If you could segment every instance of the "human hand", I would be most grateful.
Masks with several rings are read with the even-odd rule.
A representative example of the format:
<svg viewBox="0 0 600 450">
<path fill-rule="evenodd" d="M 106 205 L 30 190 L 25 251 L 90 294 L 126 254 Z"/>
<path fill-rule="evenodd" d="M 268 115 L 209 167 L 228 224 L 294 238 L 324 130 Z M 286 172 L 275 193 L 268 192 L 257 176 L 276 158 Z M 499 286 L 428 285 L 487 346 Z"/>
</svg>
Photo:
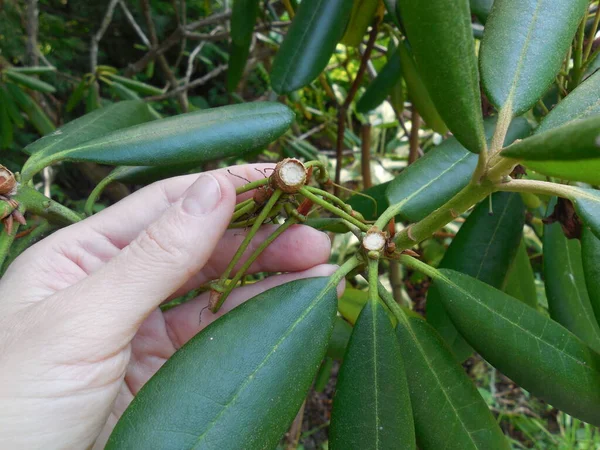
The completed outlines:
<svg viewBox="0 0 600 450">
<path fill-rule="evenodd" d="M 236 203 L 235 187 L 245 182 L 220 170 L 205 174 L 179 177 L 152 184 L 94 216 L 59 231 L 32 247 L 17 258 L 0 282 L 0 448 L 102 448 L 119 417 L 142 386 L 178 348 L 219 316 L 262 291 L 293 279 L 332 274 L 334 267 L 326 264 L 330 249 L 329 239 L 325 234 L 305 226 L 294 226 L 277 239 L 254 263 L 249 272 L 292 272 L 236 289 L 216 316 L 207 310 L 208 294 L 203 294 L 191 301 L 163 313 L 158 307 L 161 303 L 219 277 L 243 238 L 241 230 L 226 230 Z M 263 170 L 271 165 L 248 165 L 233 168 L 233 173 L 251 180 L 262 177 L 256 169 Z M 272 232 L 273 226 L 264 226 L 252 243 L 249 252 Z"/>
</svg>

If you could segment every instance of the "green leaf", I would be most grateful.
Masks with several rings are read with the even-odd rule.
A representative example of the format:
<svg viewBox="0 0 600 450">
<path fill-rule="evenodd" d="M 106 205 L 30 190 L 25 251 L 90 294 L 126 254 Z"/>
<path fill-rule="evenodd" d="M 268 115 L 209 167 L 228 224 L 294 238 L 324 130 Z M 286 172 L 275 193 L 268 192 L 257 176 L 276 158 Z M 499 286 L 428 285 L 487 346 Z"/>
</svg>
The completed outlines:
<svg viewBox="0 0 600 450">
<path fill-rule="evenodd" d="M 487 22 L 480 52 L 480 65 L 483 87 L 491 103 L 499 109 L 505 109 L 510 116 L 519 115 L 529 110 L 545 93 L 556 77 L 588 4 L 588 0 L 503 0 L 496 3 Z"/>
<path fill-rule="evenodd" d="M 140 95 L 126 87 L 120 83 L 113 81 L 110 87 L 111 91 L 121 100 L 139 100 L 141 99 Z M 148 104 L 147 105 L 149 110 L 153 117 L 157 119 L 161 119 L 162 115 L 154 108 Z"/>
<path fill-rule="evenodd" d="M 61 155 L 71 149 L 77 148 L 89 141 L 106 136 L 113 131 L 139 124 L 153 119 L 148 110 L 147 105 L 140 101 L 128 101 L 117 103 L 93 112 L 71 122 L 45 136 L 26 147 L 23 151 L 32 155 L 23 168 L 22 173 L 26 180 L 40 170 L 38 163 L 48 160 L 48 164 L 63 159 Z M 31 173 L 32 169 L 36 172 Z"/>
<path fill-rule="evenodd" d="M 398 0 L 383 0 L 383 2 L 390 17 L 396 26 L 397 26 L 400 30 L 401 26 L 397 12 L 397 6 Z"/>
<path fill-rule="evenodd" d="M 427 89 L 424 84 L 411 54 L 407 47 L 405 42 L 402 42 L 397 46 L 400 59 L 402 74 L 407 86 L 408 96 L 427 125 L 439 134 L 445 134 L 448 130 L 435 106 Z"/>
<path fill-rule="evenodd" d="M 13 128 L 10 117 L 8 109 L 6 100 L 4 98 L 4 91 L 0 89 L 0 128 L 1 132 L 0 141 L 0 149 L 7 149 L 12 144 L 13 138 Z"/>
<path fill-rule="evenodd" d="M 97 83 L 92 83 L 88 89 L 86 93 L 85 106 L 86 113 L 90 113 L 96 110 L 102 106 L 100 102 L 100 97 L 97 87 L 98 89 Z"/>
<path fill-rule="evenodd" d="M 16 85 L 8 82 L 5 86 L 6 86 L 11 97 L 19 107 L 29 118 L 29 119 L 38 132 L 43 135 L 45 134 L 52 133 L 55 129 L 55 127 L 51 120 L 35 101 L 28 95 L 21 90 L 21 88 Z"/>
<path fill-rule="evenodd" d="M 585 342 L 596 351 L 600 352 L 600 327 L 595 319 L 591 303 L 588 294 L 584 277 L 580 242 L 576 239 L 567 239 L 562 230 L 560 223 L 553 223 L 544 225 L 543 247 L 544 257 L 544 274 L 546 293 L 550 315 L 553 319 L 560 323 Z M 553 210 L 556 201 L 549 202 L 549 212 Z"/>
<path fill-rule="evenodd" d="M 595 236 L 588 228 L 584 227 L 582 231 L 581 243 L 582 261 L 584 275 L 590 302 L 596 318 L 596 322 L 600 324 L 600 239 Z"/>
<path fill-rule="evenodd" d="M 159 95 L 163 93 L 162 89 L 156 87 L 142 82 L 110 73 L 107 73 L 107 76 L 113 80 L 118 82 L 130 89 L 143 95 Z"/>
<path fill-rule="evenodd" d="M 525 219 L 525 207 L 518 193 L 496 193 L 492 195 L 493 215 L 489 215 L 489 203 L 485 200 L 478 205 L 469 216 L 451 243 L 438 267 L 452 269 L 474 277 L 497 288 L 502 288 L 521 241 Z M 427 321 L 433 325 L 451 349 L 458 360 L 463 361 L 471 355 L 472 349 L 462 338 L 445 311 L 437 284 L 433 283 L 427 294 Z"/>
<path fill-rule="evenodd" d="M 440 116 L 459 142 L 470 151 L 477 153 L 486 149 L 486 139 L 484 131 L 475 43 L 471 26 L 471 14 L 468 0 L 399 0 L 400 11 L 418 68 L 420 74 Z"/>
<path fill-rule="evenodd" d="M 374 186 L 361 192 L 362 195 L 356 194 L 352 195 L 346 202 L 348 204 L 356 211 L 362 214 L 365 219 L 375 221 L 379 216 L 379 215 L 389 207 L 389 203 L 386 194 L 390 182 L 386 182 Z"/>
<path fill-rule="evenodd" d="M 342 316 L 349 322 L 354 325 L 361 312 L 368 301 L 368 292 L 351 287 L 347 287 L 338 302 L 338 309 Z"/>
<path fill-rule="evenodd" d="M 11 67 L 9 70 L 10 72 L 28 75 L 38 75 L 48 73 L 52 73 L 56 71 L 56 67 L 46 66 L 32 66 L 30 67 Z"/>
<path fill-rule="evenodd" d="M 535 132 L 537 134 L 548 131 L 552 129 L 573 121 L 584 119 L 590 116 L 600 114 L 600 97 L 597 95 L 600 90 L 600 71 L 592 75 L 574 90 L 554 108 L 544 119 Z"/>
<path fill-rule="evenodd" d="M 470 6 L 472 15 L 473 14 L 478 18 L 481 23 L 485 24 L 490 14 L 494 1 L 495 0 L 470 0 Z"/>
<path fill-rule="evenodd" d="M 229 92 L 234 92 L 243 74 L 248 57 L 254 28 L 259 9 L 259 0 L 235 0 L 233 3 L 231 21 L 231 43 L 229 55 L 229 65 L 227 73 L 227 87 Z"/>
<path fill-rule="evenodd" d="M 443 278 L 436 280 L 446 309 L 456 327 L 477 352 L 504 374 L 525 389 L 567 413 L 591 424 L 600 425 L 600 356 L 564 327 L 521 302 L 482 282 L 466 275 L 446 269 L 441 269 Z"/>
<path fill-rule="evenodd" d="M 347 345 L 353 330 L 352 326 L 341 317 L 336 316 L 333 329 L 327 350 L 327 356 L 338 360 L 342 360 L 346 351 Z"/>
<path fill-rule="evenodd" d="M 9 80 L 15 83 L 31 89 L 37 91 L 45 93 L 53 93 L 57 90 L 51 85 L 36 78 L 27 75 L 20 72 L 15 72 L 9 69 L 3 72 Z"/>
<path fill-rule="evenodd" d="M 379 2 L 379 0 L 354 0 L 351 15 L 344 34 L 340 42 L 347 46 L 357 47 L 361 44 L 368 28 L 371 24 L 376 13 Z"/>
<path fill-rule="evenodd" d="M 421 318 L 408 317 L 406 321 L 400 321 L 396 329 L 405 366 L 413 413 L 418 446 L 424 450 L 435 450 L 446 448 L 461 450 L 472 449 L 491 450 L 498 449 L 509 450 L 509 446 L 494 418 L 472 382 L 435 330 Z"/>
<path fill-rule="evenodd" d="M 406 377 L 399 343 L 395 336 L 392 324 L 382 306 L 376 300 L 367 302 L 359 316 L 350 339 L 338 377 L 333 405 L 329 435 L 331 449 L 390 449 L 395 448 L 416 449 L 414 425 Z"/>
<path fill-rule="evenodd" d="M 11 121 L 13 123 L 19 128 L 24 127 L 25 123 L 24 119 L 19 110 L 17 105 L 5 87 L 0 87 L 2 101 L 6 108 Z"/>
<path fill-rule="evenodd" d="M 85 80 L 82 79 L 73 91 L 69 98 L 65 109 L 68 112 L 72 111 L 74 108 L 78 106 L 82 99 L 86 89 L 88 86 Z"/>
<path fill-rule="evenodd" d="M 106 450 L 121 449 L 179 448 L 183 449 L 246 448 L 250 449 L 275 448 L 297 413 L 324 356 L 335 316 L 336 286 L 329 283 L 329 278 L 313 278 L 291 282 L 267 291 L 238 307 L 213 323 L 177 351 L 142 388 L 118 422 L 106 446 Z"/>
<path fill-rule="evenodd" d="M 401 83 L 402 75 L 400 60 L 398 49 L 389 56 L 388 61 L 373 81 L 368 86 L 366 90 L 357 103 L 356 108 L 358 113 L 366 113 L 378 107 L 386 98 L 391 92 L 394 87 Z"/>
<path fill-rule="evenodd" d="M 176 165 L 188 163 L 198 163 L 239 154 L 261 148 L 283 134 L 290 127 L 294 114 L 285 106 L 279 103 L 255 102 L 198 111 L 117 130 L 91 140 L 82 140 L 65 145 L 63 141 L 51 141 L 49 150 L 38 151 L 28 162 L 29 172 L 34 171 L 50 163 L 61 160 L 88 161 L 117 165 Z M 97 113 L 96 118 L 107 117 L 100 115 L 106 108 Z M 47 144 L 38 144 L 39 148 L 45 149 Z M 95 120 L 88 119 L 86 124 L 93 124 Z"/>
<path fill-rule="evenodd" d="M 387 197 L 390 204 L 403 203 L 403 208 L 400 212 L 401 217 L 412 222 L 420 220 L 449 200 L 469 183 L 477 162 L 477 156 L 468 151 L 454 138 L 449 138 L 436 148 L 431 151 L 401 172 L 390 184 L 387 190 Z M 522 138 L 529 134 L 531 128 L 524 118 L 517 118 L 512 122 L 506 137 L 505 143 L 509 143 L 518 138 Z M 486 136 L 490 139 L 495 128 L 495 119 L 487 119 L 485 123 Z"/>
<path fill-rule="evenodd" d="M 591 184 L 600 184 L 600 114 L 583 119 L 574 121 L 548 131 L 538 134 L 514 144 L 501 152 L 502 156 L 519 159 L 523 159 L 526 166 L 538 172 L 548 175 L 570 180 L 587 182 Z"/>
<path fill-rule="evenodd" d="M 138 184 L 145 185 L 160 180 L 189 173 L 192 170 L 198 168 L 198 163 L 185 163 L 185 164 L 166 166 L 121 166 L 114 169 L 108 176 L 114 181 L 130 184 Z"/>
<path fill-rule="evenodd" d="M 537 308 L 537 295 L 534 275 L 524 240 L 521 240 L 518 250 L 506 279 L 506 283 L 504 291 L 509 295 L 520 300 L 532 308 Z"/>
<path fill-rule="evenodd" d="M 279 94 L 286 94 L 306 86 L 318 76 L 326 66 L 338 42 L 343 35 L 352 10 L 352 0 L 304 0 L 299 6 L 295 16 L 284 40 L 273 62 L 271 77 L 272 87 Z"/>
</svg>

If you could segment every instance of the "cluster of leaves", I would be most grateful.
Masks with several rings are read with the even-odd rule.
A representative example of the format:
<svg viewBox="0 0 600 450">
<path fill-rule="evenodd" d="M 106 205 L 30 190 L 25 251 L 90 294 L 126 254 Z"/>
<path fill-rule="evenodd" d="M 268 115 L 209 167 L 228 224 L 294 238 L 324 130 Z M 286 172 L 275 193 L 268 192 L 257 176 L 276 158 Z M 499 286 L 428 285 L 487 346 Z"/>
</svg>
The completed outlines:
<svg viewBox="0 0 600 450">
<path fill-rule="evenodd" d="M 10 260 L 52 226 L 80 220 L 81 216 L 35 191 L 32 181 L 44 168 L 63 162 L 90 162 L 117 166 L 89 196 L 84 213 L 90 215 L 101 192 L 112 182 L 139 184 L 194 170 L 204 163 L 260 150 L 276 139 L 282 155 L 298 157 L 322 168 L 331 162 L 316 146 L 335 147 L 336 181 L 341 181 L 341 168 L 359 160 L 365 177 L 373 172 L 369 134 L 355 135 L 354 126 L 377 129 L 387 164 L 402 159 L 397 144 L 415 156 L 421 131 L 424 156 L 392 178 L 344 201 L 325 191 L 306 188 L 299 194 L 338 217 L 302 211 L 310 225 L 336 233 L 355 232 L 359 246 L 338 247 L 341 263 L 348 252 L 355 253 L 334 276 L 294 282 L 269 290 L 224 316 L 185 345 L 142 389 L 115 429 L 107 448 L 274 448 L 292 422 L 326 355 L 342 358 L 328 437 L 333 448 L 510 448 L 490 409 L 460 364 L 475 351 L 524 389 L 572 416 L 594 425 L 600 425 L 600 216 L 600 100 L 600 73 L 593 73 L 598 51 L 593 49 L 600 16 L 598 1 L 579 0 L 475 1 L 358 0 L 265 2 L 238 0 L 233 3 L 229 47 L 222 46 L 229 64 L 225 80 L 217 87 L 237 103 L 243 98 L 249 68 L 268 77 L 265 85 L 296 110 L 297 128 L 288 132 L 295 115 L 282 103 L 252 102 L 196 111 L 165 119 L 142 96 L 159 96 L 154 104 L 162 113 L 182 106 L 160 96 L 168 92 L 148 81 L 156 74 L 147 71 L 141 80 L 123 76 L 112 65 L 99 65 L 81 76 L 65 100 L 65 111 L 75 113 L 83 102 L 87 114 L 56 130 L 38 128 L 39 93 L 53 93 L 54 87 L 34 77 L 50 69 L 2 67 L 0 88 L 3 143 L 12 140 L 12 130 L 27 118 L 45 137 L 24 148 L 30 157 L 20 171 L 20 189 L 14 197 L 21 209 L 48 221 L 12 246 L 17 231 L 0 235 L 0 255 Z M 420 271 L 434 281 L 427 294 L 427 321 L 399 303 L 380 282 L 380 271 L 400 262 L 407 271 Z M 541 302 L 527 249 L 542 252 L 545 292 Z M 445 225 L 455 234 L 447 247 L 432 255 L 430 236 Z M 386 232 L 386 252 L 368 251 L 364 234 Z M 334 288 L 346 276 L 355 298 L 337 301 Z M 253 216 L 249 235 L 269 217 L 265 208 L 262 215 Z M 361 146 L 361 160 L 344 156 L 342 149 Z M 283 40 L 272 24 L 292 19 Z M 403 253 L 420 243 L 423 262 Z M 363 81 L 370 63 L 378 72 L 364 90 Z M 110 105 L 101 95 L 108 92 L 120 102 Z M 410 141 L 396 130 L 410 125 Z M 366 282 L 354 274 L 358 267 L 366 269 Z M 512 171 L 518 163 L 527 167 L 527 175 Z M 220 283 L 233 289 L 240 277 Z M 264 35 L 257 28 L 257 21 L 268 25 Z M 394 219 L 409 225 L 395 228 Z M 418 114 L 426 123 L 420 131 Z M 260 57 L 261 45 L 270 51 Z"/>
</svg>

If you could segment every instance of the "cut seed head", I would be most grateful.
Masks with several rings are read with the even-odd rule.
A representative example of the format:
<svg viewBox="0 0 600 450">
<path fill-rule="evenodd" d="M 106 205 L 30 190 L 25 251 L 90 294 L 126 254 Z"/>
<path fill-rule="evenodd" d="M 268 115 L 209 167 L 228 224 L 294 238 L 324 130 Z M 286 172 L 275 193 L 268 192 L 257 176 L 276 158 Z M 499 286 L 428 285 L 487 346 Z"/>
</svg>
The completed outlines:
<svg viewBox="0 0 600 450">
<path fill-rule="evenodd" d="M 386 238 L 385 234 L 376 228 L 373 228 L 368 231 L 363 239 L 362 244 L 365 250 L 369 251 L 381 252 L 385 248 L 386 242 Z"/>
<path fill-rule="evenodd" d="M 16 194 L 16 187 L 17 183 L 15 178 L 12 172 L 5 167 L 0 164 L 0 195 L 8 196 Z"/>
<path fill-rule="evenodd" d="M 294 158 L 286 158 L 277 164 L 271 177 L 271 181 L 275 188 L 277 188 L 284 192 L 289 194 L 297 192 L 307 182 L 307 170 L 302 162 Z"/>
</svg>

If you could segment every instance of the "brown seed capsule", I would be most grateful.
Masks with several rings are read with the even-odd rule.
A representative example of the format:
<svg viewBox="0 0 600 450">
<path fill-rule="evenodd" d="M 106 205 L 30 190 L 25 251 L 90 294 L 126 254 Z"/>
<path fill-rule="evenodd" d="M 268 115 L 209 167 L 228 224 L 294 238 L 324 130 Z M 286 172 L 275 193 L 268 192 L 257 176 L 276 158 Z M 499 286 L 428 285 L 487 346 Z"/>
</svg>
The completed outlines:
<svg viewBox="0 0 600 450">
<path fill-rule="evenodd" d="M 302 186 L 306 185 L 307 177 L 307 169 L 301 161 L 293 158 L 286 158 L 277 164 L 273 173 L 270 178 L 272 186 L 286 193 L 291 194 L 298 192 Z"/>
<path fill-rule="evenodd" d="M 13 195 L 16 193 L 16 189 L 17 183 L 15 178 L 12 172 L 5 167 L 0 164 L 0 195 L 7 196 Z"/>
</svg>

